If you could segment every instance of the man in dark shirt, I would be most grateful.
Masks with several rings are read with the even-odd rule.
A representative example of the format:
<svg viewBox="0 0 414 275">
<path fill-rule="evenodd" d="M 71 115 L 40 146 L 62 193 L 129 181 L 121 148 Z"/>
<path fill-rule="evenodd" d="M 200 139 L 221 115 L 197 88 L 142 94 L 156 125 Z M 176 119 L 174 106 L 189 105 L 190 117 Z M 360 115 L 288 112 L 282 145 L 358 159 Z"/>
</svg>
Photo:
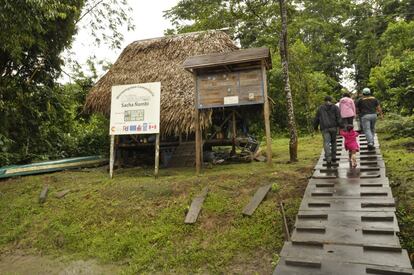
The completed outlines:
<svg viewBox="0 0 414 275">
<path fill-rule="evenodd" d="M 368 149 L 370 150 L 374 149 L 375 126 L 377 118 L 377 111 L 380 115 L 382 119 L 383 116 L 379 101 L 376 98 L 372 96 L 369 88 L 364 88 L 362 94 L 363 92 L 363 96 L 357 103 L 357 111 L 361 119 L 362 127 L 368 143 Z"/>
<path fill-rule="evenodd" d="M 331 166 L 331 162 L 335 159 L 336 153 L 336 139 L 338 128 L 341 124 L 340 113 L 339 109 L 336 105 L 332 103 L 332 97 L 326 95 L 325 99 L 325 103 L 319 107 L 314 122 L 314 129 L 317 130 L 319 125 L 322 133 L 324 145 L 325 157 L 329 168 Z"/>
</svg>

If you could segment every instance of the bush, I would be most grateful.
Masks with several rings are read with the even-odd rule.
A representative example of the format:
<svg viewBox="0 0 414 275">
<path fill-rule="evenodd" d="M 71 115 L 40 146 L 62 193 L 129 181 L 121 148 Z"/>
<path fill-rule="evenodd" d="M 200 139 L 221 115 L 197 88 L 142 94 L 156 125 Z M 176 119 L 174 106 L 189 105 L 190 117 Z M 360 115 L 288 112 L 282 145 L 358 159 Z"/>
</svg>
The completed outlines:
<svg viewBox="0 0 414 275">
<path fill-rule="evenodd" d="M 410 137 L 414 136 L 414 116 L 406 116 L 406 117 L 396 114 L 388 114 L 383 122 L 378 124 L 377 132 L 384 133 L 392 137 Z"/>
<path fill-rule="evenodd" d="M 109 150 L 109 141 L 108 132 L 109 126 L 108 119 L 98 114 L 91 115 L 83 113 L 83 106 L 86 95 L 92 85 L 92 79 L 81 79 L 72 84 L 56 85 L 52 87 L 40 86 L 29 86 L 23 88 L 13 83 L 7 87 L 7 98 L 0 98 L 0 166 L 15 164 L 24 164 L 37 161 L 100 154 L 106 154 Z"/>
</svg>

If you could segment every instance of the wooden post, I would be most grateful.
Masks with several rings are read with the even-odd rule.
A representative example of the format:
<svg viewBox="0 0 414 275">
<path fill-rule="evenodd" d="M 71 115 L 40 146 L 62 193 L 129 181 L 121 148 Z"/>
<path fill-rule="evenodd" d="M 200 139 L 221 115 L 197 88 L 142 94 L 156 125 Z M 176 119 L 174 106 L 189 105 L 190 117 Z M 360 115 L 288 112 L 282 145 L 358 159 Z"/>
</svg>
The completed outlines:
<svg viewBox="0 0 414 275">
<path fill-rule="evenodd" d="M 264 98 L 264 116 L 265 126 L 266 140 L 267 148 L 266 152 L 267 158 L 267 163 L 270 167 L 272 164 L 272 147 L 271 149 L 272 143 L 271 137 L 270 122 L 270 111 L 268 99 L 267 89 L 267 79 L 266 68 L 263 60 L 262 63 L 262 78 L 263 82 Z"/>
<path fill-rule="evenodd" d="M 115 152 L 114 148 L 115 144 L 115 137 L 116 136 L 112 135 L 110 137 L 110 154 L 109 171 L 109 175 L 112 180 L 113 176 L 113 170 L 115 158 Z"/>
<path fill-rule="evenodd" d="M 197 87 L 197 76 L 196 72 L 193 72 L 193 77 L 195 85 L 195 94 L 194 92 L 195 98 L 195 102 L 194 100 L 195 106 L 195 140 L 195 149 L 196 157 L 195 155 L 196 161 L 196 175 L 200 175 L 201 165 L 201 148 L 202 144 L 201 139 L 201 130 L 199 118 L 199 111 L 197 103 L 198 102 L 197 98 L 198 94 Z"/>
<path fill-rule="evenodd" d="M 202 170 L 204 161 L 203 155 L 203 132 L 201 128 L 201 125 L 200 128 L 200 161 L 201 168 Z"/>
<path fill-rule="evenodd" d="M 155 169 L 154 174 L 156 179 L 158 178 L 159 170 L 159 160 L 160 142 L 160 133 L 156 134 L 155 152 Z"/>
<path fill-rule="evenodd" d="M 196 157 L 196 174 L 198 175 L 200 174 L 201 166 L 201 142 L 201 133 L 199 121 L 199 111 L 196 105 L 195 114 L 195 130 L 196 140 L 195 145 Z"/>
<path fill-rule="evenodd" d="M 236 149 L 235 145 L 237 132 L 235 131 L 237 131 L 236 126 L 236 115 L 234 110 L 232 110 L 232 149 L 231 153 L 234 155 L 236 153 Z"/>
</svg>

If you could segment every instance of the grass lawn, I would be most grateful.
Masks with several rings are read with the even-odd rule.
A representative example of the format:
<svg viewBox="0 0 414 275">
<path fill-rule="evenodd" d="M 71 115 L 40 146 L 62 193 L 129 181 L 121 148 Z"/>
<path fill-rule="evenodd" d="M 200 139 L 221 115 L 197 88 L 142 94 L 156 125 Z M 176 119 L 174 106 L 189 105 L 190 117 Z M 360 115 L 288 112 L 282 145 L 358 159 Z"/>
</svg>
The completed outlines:
<svg viewBox="0 0 414 275">
<path fill-rule="evenodd" d="M 387 175 L 390 179 L 393 194 L 397 202 L 397 215 L 400 228 L 400 239 L 403 247 L 408 250 L 412 262 L 414 265 L 414 137 L 408 138 L 391 138 L 385 134 L 381 134 L 380 137 L 381 148 L 387 169 Z"/>
<path fill-rule="evenodd" d="M 300 138 L 299 153 L 300 163 L 288 164 L 288 139 L 280 138 L 273 142 L 274 157 L 272 169 L 262 163 L 223 165 L 204 170 L 202 176 L 196 177 L 193 169 L 162 169 L 160 179 L 154 180 L 151 168 L 118 169 L 113 180 L 108 179 L 108 172 L 103 168 L 23 177 L 0 182 L 0 252 L 3 256 L 19 249 L 33 254 L 50 255 L 72 259 L 96 259 L 101 264 L 110 264 L 119 267 L 120 273 L 130 274 L 143 273 L 219 273 L 270 274 L 278 260 L 278 254 L 283 244 L 283 237 L 281 217 L 277 206 L 279 200 L 284 200 L 289 223 L 292 227 L 306 184 L 321 150 L 322 145 L 320 136 Z M 193 196 L 207 185 L 210 190 L 196 225 L 187 225 L 182 223 Z M 252 217 L 243 217 L 241 212 L 258 187 L 268 183 L 276 184 Z M 50 188 L 47 202 L 39 206 L 38 199 L 39 193 L 46 184 Z M 55 197 L 56 193 L 66 189 L 72 190 L 67 196 L 61 199 Z"/>
</svg>

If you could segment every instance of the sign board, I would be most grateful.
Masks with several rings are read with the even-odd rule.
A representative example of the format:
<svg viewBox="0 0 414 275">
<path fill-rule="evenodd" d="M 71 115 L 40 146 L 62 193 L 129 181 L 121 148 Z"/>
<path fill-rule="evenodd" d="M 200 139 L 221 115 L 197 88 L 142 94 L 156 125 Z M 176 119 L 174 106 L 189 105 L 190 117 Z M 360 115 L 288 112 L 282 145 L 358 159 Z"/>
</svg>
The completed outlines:
<svg viewBox="0 0 414 275">
<path fill-rule="evenodd" d="M 160 127 L 160 102 L 161 82 L 154 82 L 152 83 L 148 83 L 114 86 L 112 87 L 111 104 L 110 129 L 110 135 L 152 134 L 156 134 L 159 133 Z"/>
<path fill-rule="evenodd" d="M 235 105 L 239 103 L 239 96 L 228 96 L 224 97 L 224 105 Z"/>
</svg>

